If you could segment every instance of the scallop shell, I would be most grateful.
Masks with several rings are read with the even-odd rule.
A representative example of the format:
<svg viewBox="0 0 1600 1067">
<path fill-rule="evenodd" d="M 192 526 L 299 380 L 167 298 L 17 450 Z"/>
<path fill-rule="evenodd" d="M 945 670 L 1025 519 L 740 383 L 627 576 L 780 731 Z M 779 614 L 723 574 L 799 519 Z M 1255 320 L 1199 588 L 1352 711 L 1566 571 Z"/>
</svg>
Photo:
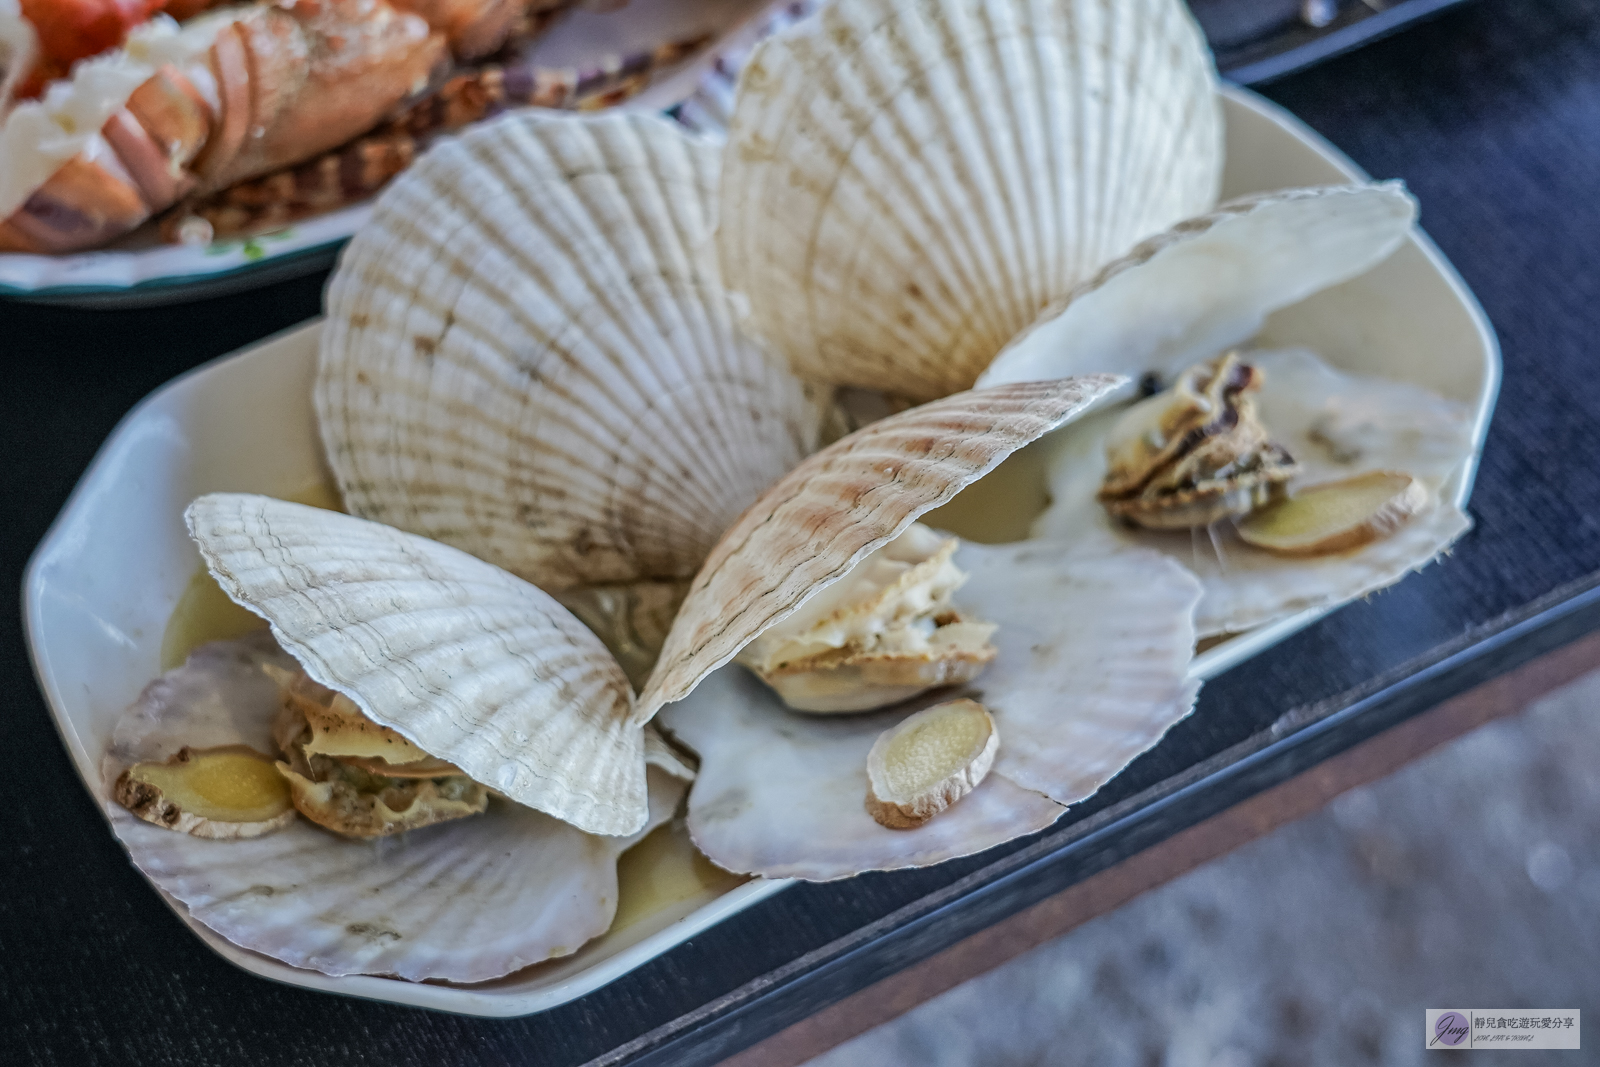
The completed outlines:
<svg viewBox="0 0 1600 1067">
<path fill-rule="evenodd" d="M 230 598 L 269 620 L 274 635 L 315 680 L 352 698 L 369 717 L 522 805 L 541 810 L 593 834 L 635 834 L 646 819 L 644 740 L 630 716 L 633 694 L 621 669 L 593 633 L 543 591 L 462 551 L 362 519 L 260 496 L 215 493 L 193 502 L 185 517 L 208 567 Z"/>
<path fill-rule="evenodd" d="M 712 238 L 719 149 L 662 118 L 629 113 L 582 119 L 521 114 L 481 127 L 428 153 L 381 197 L 371 220 L 347 247 L 330 287 L 315 404 L 328 458 L 351 512 L 464 549 L 553 592 L 596 584 L 691 578 L 720 534 L 761 491 L 817 447 L 821 410 L 784 366 L 736 328 L 733 304 L 720 279 Z"/>
<path fill-rule="evenodd" d="M 1260 330 L 1268 314 L 1367 271 L 1392 254 L 1408 236 L 1418 209 L 1401 182 L 1376 184 L 1318 187 L 1261 194 L 1232 201 L 1210 214 L 1184 222 L 1142 244 L 1041 314 L 1035 324 L 1012 342 L 979 379 L 984 386 L 1094 372 L 1172 375 L 1249 340 Z"/>
<path fill-rule="evenodd" d="M 1019 384 L 958 394 L 875 422 L 809 458 L 769 488 L 724 535 L 695 579 L 663 646 L 661 656 L 638 700 L 637 721 L 647 721 L 664 705 L 688 695 L 704 676 L 728 661 L 767 628 L 785 619 L 811 597 L 847 574 L 863 558 L 904 531 L 919 515 L 945 502 L 998 465 L 1006 456 L 1081 412 L 1121 384 L 1113 375 L 1091 375 L 1073 379 Z"/>
<path fill-rule="evenodd" d="M 1206 591 L 1196 615 L 1200 636 L 1242 631 L 1306 609 L 1341 603 L 1387 586 L 1431 561 L 1471 527 L 1470 519 L 1446 497 L 1452 480 L 1472 453 L 1472 414 L 1466 407 L 1411 384 L 1340 372 L 1303 349 L 1244 354 L 1265 375 L 1258 402 L 1263 424 L 1301 465 L 1294 485 L 1312 485 L 1375 470 L 1401 470 L 1419 479 L 1434 498 L 1433 506 L 1390 536 L 1350 553 L 1309 559 L 1284 559 L 1239 542 L 1228 524 L 1217 524 L 1215 544 L 1203 534 L 1133 530 L 1112 519 L 1094 499 L 1106 471 L 1104 439 L 1119 412 L 1104 412 L 1081 421 L 1051 441 L 1048 465 L 1052 504 L 1036 524 L 1033 535 L 1078 545 L 1135 546 L 1160 551 L 1197 572 Z"/>
<path fill-rule="evenodd" d="M 697 847 L 726 869 L 768 876 L 828 880 L 867 871 L 922 866 L 974 853 L 1050 825 L 1069 805 L 1091 795 L 1191 711 L 1199 683 L 1186 677 L 1195 639 L 1191 616 L 1201 588 L 1187 571 L 1149 551 L 1099 555 L 1075 553 L 1055 544 L 1029 542 L 1003 546 L 962 545 L 956 560 L 971 576 L 958 598 L 963 607 L 1000 624 L 993 639 L 1000 652 L 989 671 L 963 692 L 987 706 L 1000 734 L 999 754 L 987 778 L 954 806 L 913 830 L 891 830 L 877 824 L 865 810 L 868 753 L 879 734 L 922 706 L 950 698 L 939 694 L 905 707 L 863 716 L 818 718 L 789 712 L 750 674 L 730 665 L 713 674 L 689 697 L 662 710 L 662 725 L 699 753 L 702 765 L 689 799 L 689 828 Z"/>
<path fill-rule="evenodd" d="M 1172 0 L 863 0 L 835 5 L 759 46 L 742 74 L 723 167 L 719 244 L 724 275 L 748 295 L 756 331 L 773 340 L 803 377 L 927 400 L 968 388 L 991 359 L 1047 306 L 1141 239 L 1213 205 L 1219 186 L 1224 146 L 1214 71 L 1203 37 L 1182 3 Z"/>
<path fill-rule="evenodd" d="M 106 798 L 113 830 L 150 881 L 183 903 L 194 917 L 233 943 L 297 966 L 331 974 L 388 974 L 411 980 L 484 981 L 572 951 L 609 928 L 617 901 L 616 859 L 622 851 L 672 815 L 685 787 L 672 773 L 650 769 L 650 816 L 643 828 L 630 837 L 596 837 L 528 808 L 495 799 L 486 814 L 372 843 L 339 838 L 301 820 L 275 835 L 243 841 L 208 841 L 150 826 Z M 262 636 L 202 646 L 186 664 L 154 682 L 116 727 L 107 765 L 107 787 L 127 761 L 165 757 L 198 737 L 219 738 L 272 752 L 270 724 L 279 704 L 279 689 L 260 664 L 288 665 L 292 660 Z"/>
</svg>

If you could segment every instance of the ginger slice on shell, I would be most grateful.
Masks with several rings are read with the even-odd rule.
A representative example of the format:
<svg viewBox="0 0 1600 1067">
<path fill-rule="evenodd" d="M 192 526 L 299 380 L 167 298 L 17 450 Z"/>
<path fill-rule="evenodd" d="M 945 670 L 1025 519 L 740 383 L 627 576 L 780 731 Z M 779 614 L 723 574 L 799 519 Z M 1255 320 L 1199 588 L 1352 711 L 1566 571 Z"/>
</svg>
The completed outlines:
<svg viewBox="0 0 1600 1067">
<path fill-rule="evenodd" d="M 909 829 L 923 824 L 958 801 L 981 782 L 992 766 L 998 747 L 998 732 L 985 706 L 968 698 L 937 704 L 912 715 L 878 737 L 868 755 L 867 810 L 879 824 L 892 829 Z"/>
<path fill-rule="evenodd" d="M 203 749 L 184 748 L 166 762 L 140 762 L 125 769 L 114 784 L 113 798 L 143 821 L 202 838 L 240 839 L 260 836 L 287 827 L 295 818 L 289 787 L 268 757 L 243 744 Z"/>
<path fill-rule="evenodd" d="M 1282 557 L 1313 557 L 1348 551 L 1389 536 L 1426 507 L 1431 497 L 1423 484 L 1408 474 L 1390 471 L 1374 471 L 1305 488 L 1289 499 L 1262 508 L 1238 524 L 1238 535 L 1247 543 Z"/>
</svg>

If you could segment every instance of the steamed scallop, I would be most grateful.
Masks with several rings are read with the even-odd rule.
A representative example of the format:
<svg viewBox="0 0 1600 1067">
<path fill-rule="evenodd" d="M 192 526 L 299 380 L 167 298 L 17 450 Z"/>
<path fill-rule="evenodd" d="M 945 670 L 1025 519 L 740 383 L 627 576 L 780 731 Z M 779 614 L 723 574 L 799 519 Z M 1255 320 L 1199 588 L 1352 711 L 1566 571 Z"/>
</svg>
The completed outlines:
<svg viewBox="0 0 1600 1067">
<path fill-rule="evenodd" d="M 341 838 L 302 819 L 271 835 L 232 841 L 207 840 L 151 825 L 107 799 L 113 830 L 142 872 L 202 922 L 234 943 L 297 966 L 333 974 L 385 974 L 413 980 L 483 981 L 574 950 L 609 927 L 617 904 L 616 857 L 672 814 L 684 790 L 681 763 L 656 759 L 649 770 L 650 815 L 642 829 L 628 836 L 598 837 L 515 803 L 493 799 L 482 816 L 372 841 Z M 273 724 L 284 698 L 278 675 L 296 666 L 265 634 L 200 647 L 185 664 L 154 681 L 116 725 L 103 769 L 108 790 L 127 765 L 163 761 L 186 745 L 237 746 L 273 752 Z"/>
<path fill-rule="evenodd" d="M 995 625 L 963 616 L 952 599 L 968 576 L 953 562 L 959 541 L 916 524 L 862 560 L 845 578 L 812 598 L 793 615 L 759 635 L 735 659 L 765 680 L 791 709 L 815 712 L 852 712 L 886 706 L 935 687 L 962 684 L 978 676 L 996 655 L 990 640 Z"/>
<path fill-rule="evenodd" d="M 1415 220 L 1415 203 L 1397 182 L 1288 191 L 1244 198 L 1144 243 L 1050 312 L 1003 352 L 983 377 L 989 383 L 1100 369 L 1151 378 L 1171 387 L 1162 395 L 1085 419 L 1048 443 L 1051 507 L 1036 523 L 1034 535 L 1112 550 L 1122 546 L 1157 550 L 1195 571 L 1205 588 L 1196 623 L 1202 636 L 1247 630 L 1308 609 L 1336 605 L 1385 587 L 1434 560 L 1471 526 L 1456 500 L 1459 481 L 1475 450 L 1471 410 L 1414 384 L 1334 369 L 1309 350 L 1244 350 L 1233 360 L 1259 376 L 1250 392 L 1262 439 L 1293 463 L 1292 478 L 1279 481 L 1272 498 L 1373 471 L 1389 471 L 1413 477 L 1426 494 L 1387 535 L 1317 558 L 1284 558 L 1251 546 L 1234 536 L 1232 522 L 1270 499 L 1247 497 L 1225 513 L 1197 513 L 1170 529 L 1139 529 L 1104 507 L 1108 483 L 1142 439 L 1188 448 L 1179 437 L 1169 441 L 1159 421 L 1188 408 L 1183 384 L 1252 339 L 1270 313 L 1371 269 L 1398 248 Z"/>
<path fill-rule="evenodd" d="M 958 394 L 874 423 L 808 460 L 766 492 L 725 536 L 694 583 L 640 700 L 647 713 L 660 706 L 662 725 L 701 756 L 700 773 L 689 800 L 690 836 L 715 863 L 737 872 L 821 880 L 926 864 L 971 854 L 1048 826 L 1070 805 L 1091 795 L 1191 710 L 1199 685 L 1187 676 L 1195 639 L 1192 616 L 1201 591 L 1192 574 L 1154 552 L 1086 553 L 1067 543 L 1035 541 L 1003 546 L 959 545 L 948 561 L 964 578 L 953 596 L 963 615 L 984 620 L 993 660 L 953 691 L 981 702 L 991 715 L 999 753 L 979 783 L 922 824 L 908 830 L 883 826 L 867 809 L 868 759 L 876 740 L 941 693 L 866 715 L 820 717 L 786 707 L 778 687 L 768 688 L 736 658 L 793 619 L 811 620 L 806 607 L 852 585 L 851 576 L 908 533 L 933 544 L 948 540 L 911 523 L 993 469 L 1006 455 L 1109 395 L 1117 380 L 1093 376 Z"/>
<path fill-rule="evenodd" d="M 1129 525 L 1153 529 L 1187 529 L 1246 514 L 1283 497 L 1285 485 L 1297 470 L 1292 456 L 1271 435 L 1258 414 L 1255 394 L 1262 384 L 1260 370 L 1231 353 L 1184 371 L 1171 389 L 1141 401 L 1122 413 L 1108 433 L 1105 445 L 1107 471 L 1097 497 L 1109 514 Z"/>
<path fill-rule="evenodd" d="M 644 741 L 625 674 L 596 636 L 547 593 L 499 568 L 451 547 L 353 516 L 247 494 L 211 494 L 191 503 L 185 519 L 210 571 L 230 598 L 269 621 L 274 636 L 316 683 L 342 694 L 367 718 L 511 799 L 592 833 L 622 835 L 638 832 L 647 815 Z"/>
</svg>

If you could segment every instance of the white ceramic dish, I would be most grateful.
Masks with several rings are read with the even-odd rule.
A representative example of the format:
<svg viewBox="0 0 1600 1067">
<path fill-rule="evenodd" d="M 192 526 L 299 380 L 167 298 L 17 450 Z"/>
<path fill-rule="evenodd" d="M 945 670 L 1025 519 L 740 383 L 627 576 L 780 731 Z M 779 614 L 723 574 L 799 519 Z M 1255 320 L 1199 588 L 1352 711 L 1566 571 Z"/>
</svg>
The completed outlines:
<svg viewBox="0 0 1600 1067">
<path fill-rule="evenodd" d="M 162 244 L 149 224 L 109 248 L 60 256 L 0 253 L 0 293 L 32 300 L 98 306 L 128 306 L 188 300 L 254 287 L 328 267 L 342 244 L 370 217 L 370 200 L 302 221 L 276 233 L 248 239 L 224 239 L 205 246 Z M 577 10 L 561 20 L 532 50 L 532 59 L 542 67 L 590 69 L 601 60 L 714 30 L 717 36 L 692 59 L 657 76 L 649 87 L 623 106 L 633 110 L 661 111 L 692 95 L 701 77 L 723 50 L 742 47 L 759 30 L 775 0 L 640 0 L 612 12 Z"/>
<path fill-rule="evenodd" d="M 199 563 L 180 518 L 187 503 L 200 493 L 229 490 L 291 495 L 328 480 L 317 447 L 309 398 L 320 326 L 312 323 L 200 368 L 163 387 L 134 409 L 108 440 L 31 561 L 24 584 L 27 633 L 36 672 L 72 759 L 90 791 L 105 802 L 96 769 L 114 720 L 159 671 L 160 646 L 167 620 Z M 1374 272 L 1272 317 L 1265 332 L 1267 342 L 1308 344 L 1336 366 L 1415 381 L 1474 407 L 1478 414 L 1475 439 L 1480 447 L 1500 377 L 1496 339 L 1475 299 L 1425 235 L 1417 232 L 1398 254 Z M 413 984 L 376 977 L 329 978 L 236 948 L 188 917 L 181 904 L 167 901 L 210 947 L 251 973 L 302 987 L 472 1015 L 511 1016 L 544 1010 L 594 990 L 699 931 L 785 887 L 786 882 L 753 881 L 716 897 L 708 892 L 597 940 L 573 956 L 473 988 Z M 1224 195 L 1364 177 L 1351 163 L 1287 113 L 1243 90 L 1229 89 L 1226 98 L 1229 152 Z M 1327 613 L 1319 610 L 1238 637 L 1196 658 L 1196 674 L 1212 677 Z M 1452 488 L 1463 504 L 1470 491 L 1475 458 Z"/>
</svg>

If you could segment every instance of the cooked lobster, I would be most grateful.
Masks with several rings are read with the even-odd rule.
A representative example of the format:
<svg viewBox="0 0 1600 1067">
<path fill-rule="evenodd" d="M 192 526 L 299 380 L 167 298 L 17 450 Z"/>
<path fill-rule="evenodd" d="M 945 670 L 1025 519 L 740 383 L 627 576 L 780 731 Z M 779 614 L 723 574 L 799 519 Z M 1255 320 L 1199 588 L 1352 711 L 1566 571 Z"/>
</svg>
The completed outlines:
<svg viewBox="0 0 1600 1067">
<path fill-rule="evenodd" d="M 136 226 L 188 194 L 210 192 L 322 153 L 368 130 L 405 98 L 425 88 L 446 62 L 445 39 L 418 16 L 397 11 L 381 0 L 290 0 L 204 16 L 176 34 L 131 40 L 125 55 L 79 64 L 71 84 L 58 83 L 44 101 L 19 104 L 7 118 L 0 140 L 0 251 L 62 252 L 96 247 Z M 119 103 L 115 85 L 137 82 Z"/>
<path fill-rule="evenodd" d="M 9 36 L 3 23 L 24 20 L 33 46 L 27 68 L 11 72 L 12 95 L 20 99 L 38 97 L 50 82 L 66 77 L 74 63 L 122 45 L 131 31 L 160 13 L 182 22 L 226 0 L 17 0 L 0 6 L 0 37 Z M 574 0 L 394 0 L 394 7 L 421 16 L 433 30 L 444 34 L 456 58 L 467 61 L 490 55 L 503 44 L 521 18 L 570 5 Z M 0 83 L 8 79 L 0 69 Z"/>
<path fill-rule="evenodd" d="M 624 56 L 590 70 L 544 69 L 521 63 L 485 65 L 454 75 L 436 91 L 410 105 L 372 132 L 311 160 L 185 203 L 162 221 L 162 236 L 169 241 L 208 240 L 271 231 L 308 216 L 336 209 L 372 195 L 401 171 L 436 138 L 518 106 L 588 109 L 618 104 L 646 86 L 651 72 L 680 61 L 704 45 L 708 38 L 700 36 Z"/>
</svg>

